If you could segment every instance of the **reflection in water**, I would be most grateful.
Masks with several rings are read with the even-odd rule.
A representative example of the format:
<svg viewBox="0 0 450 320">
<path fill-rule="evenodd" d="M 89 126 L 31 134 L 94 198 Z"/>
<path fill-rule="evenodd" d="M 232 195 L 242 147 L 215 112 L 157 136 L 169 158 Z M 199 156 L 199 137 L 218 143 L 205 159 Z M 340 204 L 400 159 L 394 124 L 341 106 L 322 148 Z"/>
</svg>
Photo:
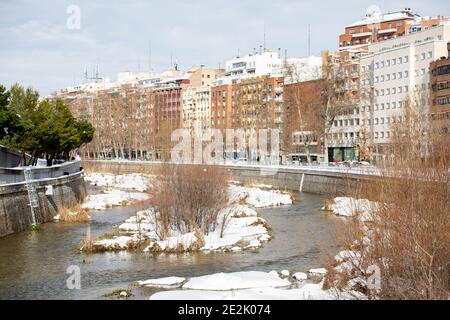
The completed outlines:
<svg viewBox="0 0 450 320">
<path fill-rule="evenodd" d="M 219 272 L 227 272 L 243 270 L 260 270 L 264 271 L 288 269 L 292 271 L 305 271 L 310 268 L 319 266 L 326 251 L 337 252 L 334 241 L 333 230 L 341 220 L 321 211 L 323 196 L 302 193 L 297 195 L 298 202 L 291 206 L 261 209 L 257 211 L 272 226 L 274 238 L 257 251 L 246 251 L 238 253 L 209 253 L 166 255 L 156 255 L 133 252 L 103 253 L 90 255 L 79 254 L 77 248 L 87 229 L 87 224 L 72 224 L 52 223 L 44 224 L 39 232 L 25 232 L 5 237 L 0 239 L 0 299 L 99 299 L 104 294 L 118 288 L 127 288 L 132 282 L 149 278 L 177 275 L 182 276 L 195 276 Z M 117 225 L 135 212 L 139 207 L 124 207 L 93 213 L 90 225 L 92 236 L 95 237 L 111 231 L 113 225 Z M 81 269 L 81 290 L 67 290 L 66 285 L 66 270 L 69 265 L 79 265 Z"/>
</svg>

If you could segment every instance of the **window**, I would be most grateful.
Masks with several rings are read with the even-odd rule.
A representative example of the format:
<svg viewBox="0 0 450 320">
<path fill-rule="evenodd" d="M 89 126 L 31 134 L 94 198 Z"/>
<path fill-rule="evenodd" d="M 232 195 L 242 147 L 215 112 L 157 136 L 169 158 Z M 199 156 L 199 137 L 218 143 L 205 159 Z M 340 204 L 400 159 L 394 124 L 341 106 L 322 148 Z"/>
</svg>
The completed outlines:
<svg viewBox="0 0 450 320">
<path fill-rule="evenodd" d="M 432 59 L 433 57 L 433 55 L 432 51 L 429 51 L 427 57 L 429 58 L 427 59 Z"/>
<path fill-rule="evenodd" d="M 377 63 L 379 62 L 375 63 L 375 69 L 378 69 L 379 67 L 379 63 Z"/>
<path fill-rule="evenodd" d="M 425 75 L 426 73 L 426 72 L 425 68 L 422 68 L 421 71 L 421 75 Z"/>
<path fill-rule="evenodd" d="M 394 80 L 396 79 L 396 73 L 392 73 L 392 78 L 391 76 L 392 80 Z"/>
<path fill-rule="evenodd" d="M 426 56 L 425 52 L 424 54 L 423 52 L 421 55 L 421 60 L 425 60 Z"/>
<path fill-rule="evenodd" d="M 386 62 L 386 66 L 390 66 L 390 60 L 387 60 Z"/>
<path fill-rule="evenodd" d="M 409 75 L 409 72 L 408 71 L 404 71 L 404 76 L 406 79 Z"/>
<path fill-rule="evenodd" d="M 392 109 L 395 109 L 396 107 L 396 102 L 392 102 Z"/>
<path fill-rule="evenodd" d="M 381 77 L 381 82 L 384 82 L 385 78 L 383 74 Z"/>
<path fill-rule="evenodd" d="M 399 64 L 403 63 L 403 58 L 401 57 L 398 58 L 398 62 Z"/>
<path fill-rule="evenodd" d="M 381 61 L 380 66 L 382 69 L 385 65 L 384 61 Z"/>
<path fill-rule="evenodd" d="M 396 58 L 392 59 L 392 65 L 396 65 L 396 59 L 394 59 Z"/>
<path fill-rule="evenodd" d="M 402 87 L 398 87 L 398 93 L 402 93 Z"/>
<path fill-rule="evenodd" d="M 407 63 L 408 63 L 409 60 L 409 56 L 404 56 L 404 62 Z"/>
<path fill-rule="evenodd" d="M 380 110 L 384 110 L 384 103 L 382 103 L 381 106 Z"/>
<path fill-rule="evenodd" d="M 404 87 L 404 91 L 407 92 L 408 92 L 408 88 L 409 90 L 408 85 L 407 85 L 405 86 Z"/>
<path fill-rule="evenodd" d="M 390 79 L 390 74 L 387 74 L 386 77 L 386 81 L 389 81 Z"/>
<path fill-rule="evenodd" d="M 379 105 L 377 104 L 375 104 L 374 110 L 377 111 L 379 107 Z"/>
<path fill-rule="evenodd" d="M 392 89 L 392 94 L 395 94 L 396 93 L 396 89 L 394 86 Z"/>
<path fill-rule="evenodd" d="M 402 72 L 398 72 L 398 77 L 399 79 L 403 77 L 403 73 Z"/>
</svg>

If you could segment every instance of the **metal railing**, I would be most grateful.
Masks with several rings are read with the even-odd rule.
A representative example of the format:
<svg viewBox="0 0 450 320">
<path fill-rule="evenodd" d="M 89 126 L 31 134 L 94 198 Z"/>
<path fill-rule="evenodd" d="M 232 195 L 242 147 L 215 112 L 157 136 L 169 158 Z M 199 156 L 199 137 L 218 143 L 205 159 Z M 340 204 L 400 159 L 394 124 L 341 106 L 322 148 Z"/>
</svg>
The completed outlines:
<svg viewBox="0 0 450 320">
<path fill-rule="evenodd" d="M 79 159 L 74 161 L 66 162 L 62 164 L 54 165 L 50 167 L 26 166 L 22 167 L 8 168 L 0 168 L 0 185 L 6 184 L 17 183 L 25 182 L 25 169 L 31 169 L 33 178 L 33 180 L 38 180 L 51 178 L 55 178 L 79 172 L 81 168 Z"/>
</svg>

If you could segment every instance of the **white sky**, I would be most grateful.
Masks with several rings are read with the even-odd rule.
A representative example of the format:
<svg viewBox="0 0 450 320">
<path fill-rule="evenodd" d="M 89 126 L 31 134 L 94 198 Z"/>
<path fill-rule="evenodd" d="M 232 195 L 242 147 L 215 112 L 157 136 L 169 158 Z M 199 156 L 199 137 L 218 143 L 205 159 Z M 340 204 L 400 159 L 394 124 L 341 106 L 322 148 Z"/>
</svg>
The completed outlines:
<svg viewBox="0 0 450 320">
<path fill-rule="evenodd" d="M 367 7 L 371 5 L 378 5 L 383 12 L 401 10 L 407 6 L 421 15 L 450 15 L 450 1 L 440 0 L 379 1 L 351 0 L 347 1 L 241 0 L 218 1 L 214 0 L 163 0 L 100 1 L 12 0 L 0 0 L 0 82 L 8 87 L 15 82 L 33 87 L 46 95 L 58 89 L 83 81 L 85 67 L 91 74 L 94 65 L 98 65 L 100 74 L 115 80 L 118 71 L 145 71 L 149 69 L 149 42 L 152 42 L 152 69 L 157 71 L 169 68 L 172 55 L 183 71 L 194 64 L 216 67 L 239 53 L 245 54 L 262 45 L 264 25 L 266 30 L 266 46 L 275 50 L 280 47 L 283 53 L 286 48 L 289 56 L 301 57 L 307 55 L 307 28 L 311 25 L 311 53 L 318 56 L 322 50 L 336 50 L 338 43 L 338 35 L 343 32 L 345 26 L 364 17 Z M 81 11 L 81 28 L 77 30 L 67 29 L 66 23 L 69 16 L 66 12 L 68 5 L 78 5 Z"/>
</svg>

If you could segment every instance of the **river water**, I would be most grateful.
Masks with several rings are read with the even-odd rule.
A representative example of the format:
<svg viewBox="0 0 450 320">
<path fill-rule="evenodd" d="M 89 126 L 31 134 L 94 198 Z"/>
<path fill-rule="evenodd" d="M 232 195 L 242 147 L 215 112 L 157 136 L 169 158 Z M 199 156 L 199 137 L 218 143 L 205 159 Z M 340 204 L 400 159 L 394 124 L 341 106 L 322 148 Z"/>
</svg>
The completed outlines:
<svg viewBox="0 0 450 320">
<path fill-rule="evenodd" d="M 335 217 L 326 212 L 320 210 L 324 198 L 319 195 L 303 193 L 297 195 L 296 203 L 289 206 L 266 208 L 257 210 L 273 229 L 273 239 L 256 251 L 245 251 L 237 253 L 207 253 L 168 255 L 153 255 L 149 253 L 135 252 L 101 253 L 89 255 L 80 254 L 77 249 L 89 226 L 93 237 L 110 232 L 113 226 L 118 224 L 136 212 L 137 207 L 120 207 L 92 213 L 92 220 L 90 224 L 49 223 L 42 225 L 40 231 L 36 232 L 27 231 L 5 237 L 0 239 L 0 299 L 103 299 L 103 295 L 117 289 L 127 289 L 134 281 L 169 276 L 196 276 L 220 272 L 255 270 L 266 271 L 287 269 L 291 271 L 306 271 L 310 268 L 320 267 L 326 257 L 339 251 L 334 241 L 336 229 L 342 222 L 341 218 Z M 66 280 L 70 275 L 65 272 L 70 265 L 78 265 L 81 270 L 81 289 L 69 290 L 66 285 Z M 151 292 L 139 289 L 133 289 L 134 298 L 140 299 L 147 298 Z"/>
</svg>

